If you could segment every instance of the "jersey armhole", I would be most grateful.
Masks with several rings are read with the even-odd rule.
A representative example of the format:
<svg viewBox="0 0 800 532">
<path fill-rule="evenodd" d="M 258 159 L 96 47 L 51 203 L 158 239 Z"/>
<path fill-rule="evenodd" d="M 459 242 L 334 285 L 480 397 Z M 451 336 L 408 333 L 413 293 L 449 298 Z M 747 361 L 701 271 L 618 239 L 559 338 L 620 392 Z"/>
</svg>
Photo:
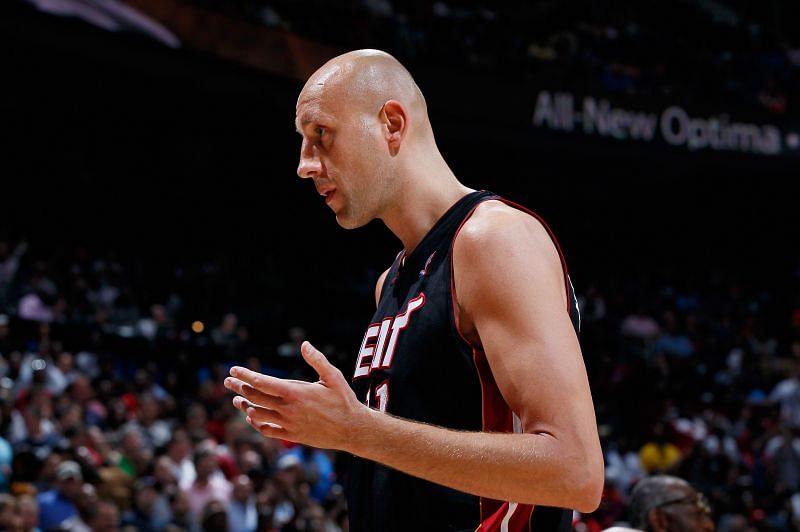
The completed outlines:
<svg viewBox="0 0 800 532">
<path fill-rule="evenodd" d="M 539 215 L 527 208 L 514 202 L 497 196 L 497 200 L 511 207 L 529 215 L 538 221 L 546 231 L 554 245 L 562 268 L 563 280 L 565 286 L 567 303 L 567 314 L 571 315 L 574 303 L 574 294 L 565 257 L 560 245 L 553 232 L 545 220 Z"/>
<path fill-rule="evenodd" d="M 548 234 L 555 247 L 562 268 L 563 280 L 566 292 L 566 309 L 568 317 L 572 314 L 573 306 L 578 302 L 573 300 L 575 296 L 564 255 L 554 234 L 542 217 L 525 207 L 498 196 L 486 198 L 486 200 L 496 200 L 529 215 L 539 222 Z M 458 317 L 458 311 L 457 294 L 455 286 L 454 259 L 454 250 L 458 235 L 463 227 L 483 201 L 474 206 L 462 221 L 455 233 L 450 248 L 450 291 L 452 306 L 452 318 L 458 335 L 464 343 L 472 349 L 478 349 L 464 335 L 461 329 Z"/>
<path fill-rule="evenodd" d="M 379 306 L 381 298 L 385 290 L 387 281 L 388 275 L 391 269 L 391 267 L 382 272 L 379 277 L 376 283 L 375 298 L 376 308 Z"/>
<path fill-rule="evenodd" d="M 472 216 L 476 210 L 483 202 L 478 202 L 467 214 L 458 227 L 454 235 L 451 243 L 449 252 L 450 266 L 450 288 L 451 310 L 451 316 L 457 335 L 460 339 L 467 347 L 474 352 L 480 349 L 467 339 L 463 333 L 460 327 L 457 297 L 455 282 L 454 250 L 458 235 L 465 224 Z"/>
</svg>

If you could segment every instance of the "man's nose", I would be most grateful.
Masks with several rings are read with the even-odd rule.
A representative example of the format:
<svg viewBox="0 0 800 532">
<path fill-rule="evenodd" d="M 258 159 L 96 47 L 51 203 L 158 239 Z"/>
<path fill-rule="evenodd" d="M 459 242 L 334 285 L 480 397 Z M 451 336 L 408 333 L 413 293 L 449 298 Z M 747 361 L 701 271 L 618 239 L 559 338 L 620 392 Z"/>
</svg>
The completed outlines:
<svg viewBox="0 0 800 532">
<path fill-rule="evenodd" d="M 313 146 L 307 146 L 305 143 L 301 149 L 300 158 L 297 170 L 297 175 L 301 178 L 312 178 L 320 175 L 322 170 L 322 164 Z"/>
</svg>

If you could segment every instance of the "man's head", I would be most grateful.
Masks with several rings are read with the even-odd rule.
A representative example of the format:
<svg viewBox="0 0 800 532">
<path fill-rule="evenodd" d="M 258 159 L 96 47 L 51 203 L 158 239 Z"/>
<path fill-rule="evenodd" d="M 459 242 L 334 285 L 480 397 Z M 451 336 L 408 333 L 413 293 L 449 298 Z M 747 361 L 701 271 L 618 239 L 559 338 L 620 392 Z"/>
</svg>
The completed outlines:
<svg viewBox="0 0 800 532">
<path fill-rule="evenodd" d="M 247 503 L 250 498 L 253 494 L 253 484 L 250 478 L 246 475 L 240 475 L 234 480 L 233 487 L 232 498 L 237 501 L 243 504 Z"/>
<path fill-rule="evenodd" d="M 715 527 L 711 517 L 710 508 L 702 495 L 693 489 L 689 483 L 680 478 L 664 475 L 658 475 L 643 479 L 636 485 L 631 494 L 630 505 L 630 521 L 632 526 L 645 531 L 664 532 L 714 531 Z"/>
<path fill-rule="evenodd" d="M 39 520 L 39 506 L 36 498 L 29 495 L 23 495 L 18 497 L 17 498 L 17 514 L 22 518 L 24 530 L 31 530 L 36 528 Z"/>
<path fill-rule="evenodd" d="M 194 462 L 196 470 L 197 480 L 204 482 L 208 480 L 213 473 L 217 470 L 217 458 L 213 451 L 204 450 L 199 452 L 195 455 Z"/>
<path fill-rule="evenodd" d="M 80 493 L 82 485 L 83 478 L 81 469 L 79 463 L 69 460 L 59 463 L 56 470 L 57 485 L 59 492 L 65 497 L 70 500 L 75 501 Z"/>
<path fill-rule="evenodd" d="M 84 483 L 81 487 L 80 491 L 75 501 L 75 504 L 82 519 L 87 523 L 93 516 L 99 499 L 95 487 L 89 483 Z"/>
<path fill-rule="evenodd" d="M 101 532 L 116 532 L 119 528 L 119 512 L 115 504 L 100 500 L 97 504 L 95 513 L 91 523 L 90 523 L 92 531 Z"/>
<path fill-rule="evenodd" d="M 318 192 L 326 197 L 326 202 L 334 212 L 340 225 L 346 228 L 358 227 L 383 216 L 402 187 L 410 161 L 422 165 L 435 146 L 424 97 L 409 73 L 394 57 L 377 50 L 358 50 L 338 56 L 326 63 L 309 78 L 298 98 L 296 110 L 296 128 L 303 138 L 297 174 L 302 178 L 312 178 Z"/>
<path fill-rule="evenodd" d="M 134 504 L 137 510 L 143 514 L 150 515 L 157 500 L 158 494 L 156 487 L 155 479 L 151 477 L 142 477 L 136 481 L 134 489 Z"/>
</svg>

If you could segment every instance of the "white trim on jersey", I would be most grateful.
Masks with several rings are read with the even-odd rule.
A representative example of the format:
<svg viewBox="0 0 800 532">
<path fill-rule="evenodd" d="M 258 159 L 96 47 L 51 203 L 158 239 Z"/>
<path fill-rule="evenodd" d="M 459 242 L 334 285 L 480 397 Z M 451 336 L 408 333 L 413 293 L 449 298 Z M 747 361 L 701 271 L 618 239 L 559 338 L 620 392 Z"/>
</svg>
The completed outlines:
<svg viewBox="0 0 800 532">
<path fill-rule="evenodd" d="M 517 414 L 512 412 L 513 433 L 520 434 L 523 432 L 523 429 L 521 420 Z"/>
<path fill-rule="evenodd" d="M 518 503 L 514 502 L 509 502 L 509 507 L 507 512 L 504 518 L 501 523 L 500 532 L 508 532 L 510 528 L 508 528 L 510 520 L 517 508 Z"/>
<path fill-rule="evenodd" d="M 581 314 L 578 300 L 577 296 L 575 292 L 574 286 L 569 276 L 566 277 L 570 285 L 571 291 L 573 297 L 574 303 L 578 316 L 578 333 L 581 329 Z"/>
</svg>

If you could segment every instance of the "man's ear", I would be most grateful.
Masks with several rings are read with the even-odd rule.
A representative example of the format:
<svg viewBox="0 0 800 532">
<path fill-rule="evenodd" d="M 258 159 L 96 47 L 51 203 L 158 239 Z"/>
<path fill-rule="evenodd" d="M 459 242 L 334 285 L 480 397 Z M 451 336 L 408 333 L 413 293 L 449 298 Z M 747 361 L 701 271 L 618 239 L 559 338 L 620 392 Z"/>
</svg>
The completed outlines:
<svg viewBox="0 0 800 532">
<path fill-rule="evenodd" d="M 385 131 L 385 135 L 391 156 L 397 155 L 408 128 L 408 115 L 404 106 L 399 102 L 395 100 L 389 100 L 382 106 L 380 118 L 383 124 Z"/>
<path fill-rule="evenodd" d="M 651 509 L 648 513 L 647 518 L 649 525 L 649 529 L 655 532 L 668 532 L 668 524 L 666 516 L 663 512 L 658 509 Z"/>
</svg>

